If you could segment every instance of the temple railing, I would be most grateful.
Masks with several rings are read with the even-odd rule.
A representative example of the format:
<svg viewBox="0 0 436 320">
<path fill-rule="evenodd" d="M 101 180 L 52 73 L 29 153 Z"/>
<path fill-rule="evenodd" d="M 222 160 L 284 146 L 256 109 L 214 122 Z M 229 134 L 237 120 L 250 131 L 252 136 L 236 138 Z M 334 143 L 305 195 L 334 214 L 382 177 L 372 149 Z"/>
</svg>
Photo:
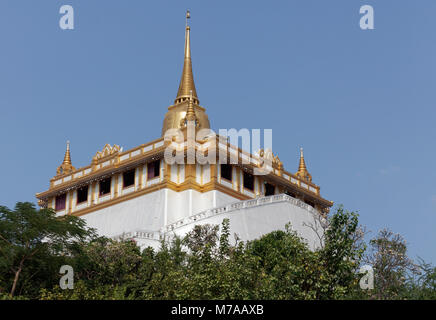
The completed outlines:
<svg viewBox="0 0 436 320">
<path fill-rule="evenodd" d="M 115 236 L 111 237 L 113 240 L 121 241 L 119 240 L 136 239 L 141 239 L 152 240 L 161 241 L 163 238 L 163 234 L 159 231 L 133 231 L 131 232 L 127 232 L 120 235 Z"/>
</svg>

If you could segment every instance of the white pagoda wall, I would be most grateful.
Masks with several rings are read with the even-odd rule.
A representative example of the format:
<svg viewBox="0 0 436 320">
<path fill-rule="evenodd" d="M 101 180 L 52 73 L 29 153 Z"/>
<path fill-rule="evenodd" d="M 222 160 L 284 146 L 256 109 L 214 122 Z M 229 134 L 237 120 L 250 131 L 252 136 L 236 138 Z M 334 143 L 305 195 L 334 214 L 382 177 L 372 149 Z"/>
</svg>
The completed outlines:
<svg viewBox="0 0 436 320">
<path fill-rule="evenodd" d="M 256 239 L 267 233 L 277 230 L 284 230 L 286 223 L 291 222 L 292 230 L 295 230 L 299 236 L 305 239 L 312 250 L 320 246 L 320 242 L 316 233 L 309 227 L 306 224 L 314 223 L 314 214 L 305 209 L 287 202 L 279 202 L 275 203 L 270 203 L 258 206 L 238 209 L 230 212 L 226 212 L 191 223 L 174 229 L 174 234 L 182 236 L 189 232 L 195 225 L 212 224 L 221 224 L 224 218 L 230 219 L 230 230 L 231 234 L 230 241 L 234 242 L 233 234 L 236 233 L 240 239 L 244 241 Z"/>
<path fill-rule="evenodd" d="M 181 192 L 177 192 L 166 188 L 134 198 L 81 216 L 86 221 L 88 226 L 96 228 L 99 234 L 109 237 L 119 236 L 125 233 L 139 230 L 144 231 L 158 231 L 167 224 L 169 224 L 193 214 L 209 209 L 237 201 L 237 199 L 215 190 L 203 193 L 193 190 L 186 190 Z"/>
<path fill-rule="evenodd" d="M 202 193 L 192 189 L 178 192 L 168 189 L 167 216 L 166 224 L 169 224 L 193 214 L 213 208 L 221 206 L 237 201 L 238 199 L 216 190 Z"/>
<path fill-rule="evenodd" d="M 158 230 L 164 225 L 165 213 L 166 189 L 162 189 L 155 192 L 143 195 L 84 215 L 80 217 L 85 220 L 90 227 L 96 228 L 99 234 L 109 237 L 117 236 L 131 231 L 140 229 L 153 231 Z"/>
</svg>

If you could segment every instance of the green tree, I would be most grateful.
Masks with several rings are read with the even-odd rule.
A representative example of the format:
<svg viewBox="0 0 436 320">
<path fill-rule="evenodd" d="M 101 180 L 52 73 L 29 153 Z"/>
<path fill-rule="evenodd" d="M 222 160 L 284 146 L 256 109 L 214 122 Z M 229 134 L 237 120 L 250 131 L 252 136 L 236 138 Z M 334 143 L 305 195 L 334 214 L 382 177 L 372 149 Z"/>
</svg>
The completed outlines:
<svg viewBox="0 0 436 320">
<path fill-rule="evenodd" d="M 343 206 L 339 206 L 334 214 L 330 216 L 324 236 L 324 245 L 319 253 L 323 268 L 327 272 L 328 278 L 328 290 L 320 295 L 319 298 L 334 299 L 343 298 L 354 289 L 358 282 L 359 276 L 357 271 L 364 253 L 366 249 L 366 245 L 361 241 L 363 236 L 362 232 L 362 228 L 359 227 L 358 214 L 354 212 L 350 212 L 344 209 Z"/>
<path fill-rule="evenodd" d="M 13 210 L 0 205 L 0 265 L 4 271 L 1 275 L 1 286 L 4 291 L 9 291 L 11 298 L 15 295 L 17 288 L 21 282 L 21 287 L 32 287 L 31 280 L 35 284 L 34 277 L 43 274 L 51 280 L 58 272 L 54 273 L 53 267 L 59 268 L 59 264 L 68 253 L 72 249 L 88 238 L 94 235 L 94 230 L 86 228 L 84 220 L 69 215 L 58 218 L 53 210 L 49 209 L 37 210 L 33 203 L 24 203 L 18 202 Z M 44 272 L 47 269 L 51 271 L 51 276 Z"/>
<path fill-rule="evenodd" d="M 312 299 L 316 297 L 316 288 L 320 270 L 317 262 L 315 258 L 315 253 L 309 249 L 306 243 L 287 225 L 285 231 L 274 231 L 248 243 L 248 249 L 251 254 L 259 258 L 259 266 L 258 271 L 262 277 L 260 280 L 261 283 L 256 294 L 256 298 L 261 299 Z"/>
</svg>

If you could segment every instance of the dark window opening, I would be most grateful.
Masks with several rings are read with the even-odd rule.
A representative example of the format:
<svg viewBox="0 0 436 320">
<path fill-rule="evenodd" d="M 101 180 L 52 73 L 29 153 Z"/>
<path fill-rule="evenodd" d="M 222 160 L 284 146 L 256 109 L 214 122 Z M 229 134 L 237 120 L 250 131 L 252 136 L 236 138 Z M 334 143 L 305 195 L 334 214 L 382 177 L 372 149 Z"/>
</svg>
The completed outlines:
<svg viewBox="0 0 436 320">
<path fill-rule="evenodd" d="M 84 186 L 86 187 L 79 188 L 77 191 L 77 203 L 79 203 L 86 202 L 88 199 L 88 186 Z"/>
<path fill-rule="evenodd" d="M 244 188 L 248 189 L 253 191 L 254 189 L 254 179 L 253 175 L 246 172 L 244 172 L 243 177 L 243 182 Z"/>
<path fill-rule="evenodd" d="M 134 185 L 135 181 L 135 169 L 134 169 L 127 171 L 123 173 L 123 188 L 125 188 Z"/>
<path fill-rule="evenodd" d="M 310 201 L 309 201 L 305 200 L 307 201 L 303 201 L 310 206 L 315 207 L 314 203 Z"/>
<path fill-rule="evenodd" d="M 56 196 L 55 201 L 55 210 L 57 211 L 64 210 L 66 206 L 66 194 L 61 194 L 63 195 Z"/>
<path fill-rule="evenodd" d="M 285 194 L 294 198 L 296 198 L 296 195 L 293 193 L 289 191 L 286 191 Z"/>
<path fill-rule="evenodd" d="M 232 181 L 232 166 L 227 164 L 221 164 L 221 178 L 228 179 L 226 180 Z"/>
<path fill-rule="evenodd" d="M 111 192 L 111 178 L 106 178 L 108 179 L 101 180 L 99 184 L 99 194 L 100 196 L 108 194 Z"/>
<path fill-rule="evenodd" d="M 275 193 L 275 186 L 269 183 L 265 183 L 265 196 L 267 196 L 274 195 Z"/>
<path fill-rule="evenodd" d="M 160 174 L 160 160 L 156 160 L 156 161 L 149 163 L 147 167 L 147 173 L 148 179 L 151 179 L 159 176 Z"/>
</svg>

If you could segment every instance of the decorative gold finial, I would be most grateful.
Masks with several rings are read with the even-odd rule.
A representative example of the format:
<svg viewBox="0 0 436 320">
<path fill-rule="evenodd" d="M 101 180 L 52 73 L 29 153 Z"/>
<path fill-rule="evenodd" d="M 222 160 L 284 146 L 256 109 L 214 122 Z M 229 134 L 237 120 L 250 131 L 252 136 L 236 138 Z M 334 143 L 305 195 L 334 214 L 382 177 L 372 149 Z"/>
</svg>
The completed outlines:
<svg viewBox="0 0 436 320">
<path fill-rule="evenodd" d="M 190 14 L 189 9 L 186 14 L 186 19 L 185 42 L 185 46 L 184 63 L 182 75 L 175 103 L 180 103 L 187 100 L 190 96 L 190 91 L 192 90 L 194 101 L 194 103 L 199 104 L 199 102 L 196 91 L 195 87 L 193 74 L 192 67 L 191 55 L 190 42 L 190 28 L 187 22 L 190 18 Z"/>
<path fill-rule="evenodd" d="M 199 121 L 198 123 L 197 119 L 193 102 L 194 102 L 192 91 L 191 90 L 188 100 L 188 105 L 185 117 L 180 120 L 180 127 L 182 128 L 186 128 L 188 124 L 188 121 L 192 121 L 195 123 L 195 127 L 198 127 L 199 125 Z"/>
<path fill-rule="evenodd" d="M 312 179 L 312 177 L 309 173 L 306 166 L 304 158 L 303 149 L 301 146 L 300 151 L 300 159 L 299 166 L 298 170 L 296 174 L 299 178 L 309 181 L 313 180 Z"/>
<path fill-rule="evenodd" d="M 67 141 L 67 146 L 64 158 L 63 164 L 70 164 L 71 166 L 71 162 L 70 147 L 70 141 Z"/>
<path fill-rule="evenodd" d="M 67 141 L 67 146 L 63 162 L 57 169 L 57 175 L 58 175 L 71 172 L 75 170 L 75 169 L 72 165 L 70 151 L 70 143 L 71 142 Z"/>
<path fill-rule="evenodd" d="M 195 110 L 193 104 L 193 98 L 192 89 L 190 92 L 190 96 L 189 98 L 187 111 L 186 116 L 186 120 L 189 121 L 195 121 L 196 119 Z"/>
<path fill-rule="evenodd" d="M 190 12 L 191 11 L 187 10 L 186 15 L 186 27 L 188 27 L 188 19 L 190 19 Z"/>
<path fill-rule="evenodd" d="M 307 170 L 304 158 L 303 148 L 301 146 L 300 149 L 300 160 L 299 167 L 298 171 L 307 171 Z"/>
<path fill-rule="evenodd" d="M 103 148 L 103 150 L 102 151 L 98 151 L 93 158 L 94 161 L 97 161 L 105 157 L 110 156 L 111 156 L 120 152 L 122 152 L 123 148 L 118 145 L 114 144 L 112 147 L 110 144 L 106 144 Z"/>
</svg>

